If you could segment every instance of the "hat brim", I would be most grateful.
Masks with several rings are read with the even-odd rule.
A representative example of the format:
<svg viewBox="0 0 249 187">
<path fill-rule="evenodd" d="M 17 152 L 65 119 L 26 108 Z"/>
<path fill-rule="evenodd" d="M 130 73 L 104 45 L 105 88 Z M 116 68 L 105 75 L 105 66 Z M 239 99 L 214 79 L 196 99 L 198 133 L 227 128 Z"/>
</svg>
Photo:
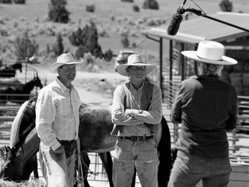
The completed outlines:
<svg viewBox="0 0 249 187">
<path fill-rule="evenodd" d="M 118 66 L 117 67 L 117 72 L 122 75 L 124 76 L 128 76 L 128 74 L 126 68 L 129 66 L 144 66 L 146 67 L 146 71 L 145 73 L 146 75 L 155 70 L 156 68 L 156 66 L 152 64 L 136 63 L 138 64 L 131 64 L 133 65 L 127 64 L 121 64 Z"/>
<path fill-rule="evenodd" d="M 237 60 L 234 59 L 226 56 L 222 56 L 222 59 L 220 60 L 212 60 L 201 58 L 198 56 L 196 51 L 183 51 L 180 53 L 187 57 L 195 60 L 198 61 L 211 64 L 224 65 L 234 65 L 238 63 Z"/>
<path fill-rule="evenodd" d="M 75 61 L 71 62 L 65 63 L 53 63 L 50 67 L 50 71 L 52 72 L 56 72 L 57 68 L 59 68 L 59 67 L 64 65 L 68 65 L 77 64 L 75 65 L 81 64 L 81 62 Z"/>
</svg>

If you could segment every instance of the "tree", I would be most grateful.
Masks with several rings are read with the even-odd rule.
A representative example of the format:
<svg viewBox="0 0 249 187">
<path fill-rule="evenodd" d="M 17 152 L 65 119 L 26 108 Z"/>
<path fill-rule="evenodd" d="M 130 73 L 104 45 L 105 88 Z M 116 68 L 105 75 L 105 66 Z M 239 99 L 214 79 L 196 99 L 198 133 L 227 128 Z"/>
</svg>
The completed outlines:
<svg viewBox="0 0 249 187">
<path fill-rule="evenodd" d="M 54 22 L 66 23 L 70 20 L 69 15 L 70 14 L 66 9 L 67 1 L 65 0 L 50 0 L 49 6 L 49 10 L 48 15 L 49 19 Z"/>
<path fill-rule="evenodd" d="M 233 5 L 232 1 L 228 0 L 222 0 L 219 4 L 220 9 L 225 12 L 232 12 L 233 10 Z"/>
<path fill-rule="evenodd" d="M 37 54 L 38 52 L 39 46 L 36 42 L 35 40 L 31 40 L 29 37 L 27 30 L 21 37 L 17 37 L 14 42 L 15 52 L 14 50 L 16 57 L 17 55 L 17 60 L 27 60 L 28 58 L 33 56 Z"/>
<path fill-rule="evenodd" d="M 76 57 L 83 57 L 85 52 L 86 53 L 89 52 L 96 57 L 102 57 L 102 49 L 98 42 L 98 33 L 96 25 L 92 22 L 90 22 L 90 25 L 86 25 L 83 29 L 79 28 L 78 27 L 77 31 L 72 33 L 69 37 L 69 40 L 73 46 L 78 46 L 78 48 L 76 52 Z"/>
<path fill-rule="evenodd" d="M 159 5 L 157 1 L 155 0 L 145 0 L 143 4 L 143 8 L 146 9 L 151 9 L 158 10 L 159 9 Z"/>
<path fill-rule="evenodd" d="M 63 39 L 60 33 L 57 35 L 57 41 L 53 46 L 53 51 L 55 54 L 55 56 L 57 56 L 61 55 L 64 51 Z"/>
</svg>

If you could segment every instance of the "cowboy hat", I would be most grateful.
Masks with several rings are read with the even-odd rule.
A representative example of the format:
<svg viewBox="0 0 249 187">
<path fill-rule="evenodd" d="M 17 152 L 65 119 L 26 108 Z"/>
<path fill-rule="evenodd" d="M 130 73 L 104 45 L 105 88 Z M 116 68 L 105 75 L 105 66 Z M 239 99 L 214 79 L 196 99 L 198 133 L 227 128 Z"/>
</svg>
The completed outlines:
<svg viewBox="0 0 249 187">
<path fill-rule="evenodd" d="M 198 46 L 197 51 L 182 51 L 181 53 L 185 56 L 192 59 L 202 62 L 211 64 L 224 65 L 233 65 L 237 64 L 237 61 L 235 59 L 225 56 L 224 55 L 224 45 L 218 42 L 212 41 L 206 41 L 208 40 L 199 42 Z"/>
<path fill-rule="evenodd" d="M 75 59 L 71 53 L 65 53 L 61 54 L 61 55 L 57 57 L 57 59 L 56 63 L 55 63 L 50 66 L 51 70 L 52 71 L 54 71 L 58 68 L 63 65 L 79 64 L 82 62 L 80 62 L 75 60 Z"/>
<path fill-rule="evenodd" d="M 145 73 L 146 75 L 156 69 L 156 66 L 152 64 L 146 64 L 142 58 L 139 54 L 133 54 L 128 57 L 128 59 L 127 64 L 121 64 L 117 66 L 117 72 L 122 75 L 124 76 L 128 76 L 127 69 L 128 66 L 144 66 L 146 67 L 146 71 Z"/>
</svg>

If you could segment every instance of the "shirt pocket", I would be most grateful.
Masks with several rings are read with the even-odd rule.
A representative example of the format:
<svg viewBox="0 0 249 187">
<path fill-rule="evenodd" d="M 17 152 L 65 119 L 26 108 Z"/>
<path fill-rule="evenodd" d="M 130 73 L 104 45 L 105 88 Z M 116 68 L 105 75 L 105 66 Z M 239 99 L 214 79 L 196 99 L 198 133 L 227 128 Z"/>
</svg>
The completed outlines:
<svg viewBox="0 0 249 187">
<path fill-rule="evenodd" d="M 57 115 L 61 116 L 62 118 L 66 118 L 70 116 L 72 112 L 71 107 L 72 107 L 71 105 L 70 98 L 68 97 L 60 96 L 56 101 L 56 111 Z"/>
</svg>

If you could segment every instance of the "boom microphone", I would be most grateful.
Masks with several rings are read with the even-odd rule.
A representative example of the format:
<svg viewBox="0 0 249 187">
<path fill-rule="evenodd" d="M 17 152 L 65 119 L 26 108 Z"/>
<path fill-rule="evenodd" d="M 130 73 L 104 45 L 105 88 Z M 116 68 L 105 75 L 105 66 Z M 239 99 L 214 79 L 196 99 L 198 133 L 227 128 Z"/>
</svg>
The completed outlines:
<svg viewBox="0 0 249 187">
<path fill-rule="evenodd" d="M 179 7 L 176 14 L 173 15 L 170 23 L 168 27 L 167 32 L 170 35 L 176 35 L 176 34 L 178 31 L 183 18 L 182 15 L 185 11 L 183 8 Z"/>
</svg>

